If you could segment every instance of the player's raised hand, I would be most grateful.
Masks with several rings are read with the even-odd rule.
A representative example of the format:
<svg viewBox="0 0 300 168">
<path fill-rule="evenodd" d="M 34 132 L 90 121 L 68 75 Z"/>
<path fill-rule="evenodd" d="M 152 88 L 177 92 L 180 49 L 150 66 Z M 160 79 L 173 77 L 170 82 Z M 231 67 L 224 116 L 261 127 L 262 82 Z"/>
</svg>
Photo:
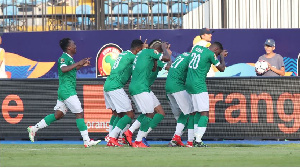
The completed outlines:
<svg viewBox="0 0 300 168">
<path fill-rule="evenodd" d="M 147 48 L 148 48 L 147 40 L 146 38 L 142 46 L 142 49 Z M 141 36 L 140 35 L 140 40 L 142 40 Z"/>
<path fill-rule="evenodd" d="M 223 50 L 220 54 L 222 56 L 227 57 L 228 55 L 228 51 L 227 50 Z"/>
<path fill-rule="evenodd" d="M 163 42 L 161 45 L 162 49 L 168 49 L 169 45 L 167 42 Z"/>
</svg>

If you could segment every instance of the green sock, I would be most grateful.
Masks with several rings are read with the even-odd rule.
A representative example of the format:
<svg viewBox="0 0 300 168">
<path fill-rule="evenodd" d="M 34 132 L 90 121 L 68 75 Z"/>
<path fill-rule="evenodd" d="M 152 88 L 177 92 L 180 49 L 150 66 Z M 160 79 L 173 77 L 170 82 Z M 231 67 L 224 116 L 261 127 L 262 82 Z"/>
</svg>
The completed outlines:
<svg viewBox="0 0 300 168">
<path fill-rule="evenodd" d="M 44 119 L 45 121 L 48 126 L 55 121 L 56 121 L 55 115 L 54 114 L 51 114 L 47 115 Z"/>
<path fill-rule="evenodd" d="M 78 127 L 79 131 L 83 131 L 87 130 L 87 127 L 85 123 L 83 118 L 78 118 L 80 119 L 76 119 L 77 129 Z"/>
<path fill-rule="evenodd" d="M 144 116 L 144 118 L 141 123 L 140 130 L 144 132 L 147 132 L 150 126 L 150 123 L 152 120 L 153 119 L 146 116 Z"/>
<path fill-rule="evenodd" d="M 196 114 L 194 116 L 194 124 L 198 124 L 200 117 L 201 116 L 200 113 L 196 112 Z"/>
<path fill-rule="evenodd" d="M 186 124 L 188 119 L 189 115 L 183 115 L 185 114 L 181 112 L 181 113 L 177 121 L 177 123 L 182 123 L 184 126 Z"/>
<path fill-rule="evenodd" d="M 208 119 L 208 117 L 206 116 L 201 116 L 198 123 L 198 127 L 207 127 Z"/>
<path fill-rule="evenodd" d="M 164 117 L 162 114 L 156 113 L 153 118 L 151 122 L 150 123 L 150 127 L 153 129 L 157 126 Z"/>
<path fill-rule="evenodd" d="M 113 123 L 113 127 L 114 129 L 120 119 L 120 117 L 116 116 L 116 117 Z"/>
<path fill-rule="evenodd" d="M 145 116 L 145 114 L 140 114 L 137 119 L 141 124 Z"/>
<path fill-rule="evenodd" d="M 194 129 L 194 115 L 189 115 L 188 124 L 188 129 Z"/>
<path fill-rule="evenodd" d="M 126 125 L 131 123 L 131 118 L 127 115 L 126 115 L 120 119 L 116 126 L 122 130 L 126 127 Z"/>
<path fill-rule="evenodd" d="M 115 120 L 117 116 L 113 115 L 112 114 L 109 125 L 113 126 L 114 120 Z"/>
</svg>

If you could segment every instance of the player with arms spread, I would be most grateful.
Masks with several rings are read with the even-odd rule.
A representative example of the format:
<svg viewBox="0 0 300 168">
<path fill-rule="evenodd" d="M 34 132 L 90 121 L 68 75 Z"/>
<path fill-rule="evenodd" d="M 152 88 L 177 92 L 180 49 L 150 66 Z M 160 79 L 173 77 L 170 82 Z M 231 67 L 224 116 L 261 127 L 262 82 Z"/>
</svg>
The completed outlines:
<svg viewBox="0 0 300 168">
<path fill-rule="evenodd" d="M 63 52 L 62 56 L 58 60 L 58 71 L 59 79 L 58 98 L 56 106 L 54 107 L 55 113 L 47 115 L 47 116 L 34 126 L 29 126 L 27 129 L 29 133 L 29 139 L 34 143 L 34 138 L 37 131 L 48 126 L 52 123 L 62 118 L 67 112 L 69 108 L 73 114 L 74 113 L 76 117 L 76 123 L 84 142 L 84 146 L 87 147 L 93 146 L 101 142 L 101 140 L 96 141 L 89 139 L 87 127 L 84 121 L 84 115 L 82 107 L 77 95 L 76 88 L 76 74 L 77 70 L 84 66 L 90 65 L 90 58 L 85 58 L 76 63 L 74 61 L 73 57 L 76 53 L 76 46 L 73 40 L 69 38 L 64 38 L 59 42 L 61 49 L 62 47 Z"/>
<path fill-rule="evenodd" d="M 223 49 L 222 44 L 218 42 L 214 42 L 208 49 L 205 47 L 196 45 L 193 49 L 191 53 L 190 61 L 189 62 L 186 83 L 186 89 L 189 94 L 191 94 L 193 103 L 194 111 L 196 111 L 196 115 L 200 115 L 200 118 L 198 122 L 198 127 L 194 134 L 196 138 L 194 145 L 196 147 L 204 147 L 208 146 L 202 142 L 202 137 L 205 133 L 208 121 L 209 107 L 209 98 L 207 90 L 206 81 L 206 77 L 211 65 L 212 64 L 216 66 L 219 71 L 223 72 L 225 69 L 225 63 L 224 59 L 227 55 L 227 51 Z M 216 56 L 220 54 L 220 63 Z"/>
<path fill-rule="evenodd" d="M 123 88 L 128 81 L 131 76 L 132 72 L 132 65 L 137 53 L 143 49 L 143 47 L 148 47 L 140 40 L 136 40 L 138 39 L 132 41 L 130 50 L 125 51 L 120 53 L 113 66 L 111 72 L 110 76 L 108 76 L 104 85 L 104 92 L 106 108 L 111 109 L 117 112 L 118 114 L 117 118 L 121 119 L 115 119 L 115 127 L 109 133 L 109 140 L 106 146 L 123 146 L 118 143 L 117 139 L 116 139 L 120 132 L 125 128 L 127 124 L 131 124 L 131 121 L 134 117 L 134 115 L 130 99 L 126 93 Z"/>
</svg>

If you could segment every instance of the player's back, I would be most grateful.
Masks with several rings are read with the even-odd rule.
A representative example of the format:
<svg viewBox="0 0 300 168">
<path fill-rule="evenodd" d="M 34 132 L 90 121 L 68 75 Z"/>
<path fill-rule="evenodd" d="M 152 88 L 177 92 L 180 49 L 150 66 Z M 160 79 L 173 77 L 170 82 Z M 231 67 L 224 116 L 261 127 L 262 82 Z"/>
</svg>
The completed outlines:
<svg viewBox="0 0 300 168">
<path fill-rule="evenodd" d="M 129 87 L 129 91 L 131 95 L 135 95 L 144 92 L 150 92 L 149 82 L 152 69 L 153 69 L 154 64 L 154 60 L 159 59 L 162 55 L 155 50 L 153 49 L 142 49 L 136 56 L 133 64 L 133 68 L 131 81 Z"/>
<path fill-rule="evenodd" d="M 205 47 L 199 46 L 195 46 L 197 47 L 194 47 L 191 53 L 188 68 L 186 83 L 186 87 L 187 91 L 191 94 L 195 94 L 203 92 L 207 92 L 206 81 L 206 77 L 211 65 L 212 64 L 216 65 L 219 62 L 215 56 L 213 52 Z"/>
<path fill-rule="evenodd" d="M 108 76 L 104 85 L 104 91 L 106 91 L 106 92 L 118 89 L 125 87 L 124 86 L 128 81 L 132 73 L 132 65 L 135 58 L 135 55 L 129 50 L 120 53 L 113 66 L 111 69 L 111 71 L 110 76 Z"/>
<path fill-rule="evenodd" d="M 77 72 L 76 68 L 73 69 L 67 72 L 62 72 L 61 67 L 66 66 L 68 66 L 74 64 L 74 61 L 72 57 L 65 53 L 63 53 L 61 57 L 58 60 L 58 69 L 59 81 L 59 85 L 58 92 L 59 100 L 64 100 L 68 98 L 69 96 L 77 94 L 76 91 L 76 72 Z"/>
<path fill-rule="evenodd" d="M 185 52 L 176 57 L 175 61 L 172 64 L 169 70 L 166 82 L 166 87 L 165 85 L 166 91 L 166 93 L 173 93 L 185 90 L 185 83 L 187 74 L 188 66 L 190 58 L 190 53 L 186 52 Z"/>
</svg>

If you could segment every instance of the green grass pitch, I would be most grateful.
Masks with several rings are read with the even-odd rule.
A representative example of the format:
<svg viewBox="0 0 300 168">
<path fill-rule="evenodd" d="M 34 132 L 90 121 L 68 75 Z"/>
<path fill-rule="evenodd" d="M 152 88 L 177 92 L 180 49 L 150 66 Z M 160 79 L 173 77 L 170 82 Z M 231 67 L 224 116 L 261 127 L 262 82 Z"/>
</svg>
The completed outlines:
<svg viewBox="0 0 300 168">
<path fill-rule="evenodd" d="M 154 145 L 150 148 L 108 147 L 101 145 L 89 148 L 84 148 L 83 145 L 32 144 L 28 145 L 0 144 L 0 166 L 3 167 L 58 167 L 118 167 L 206 167 L 210 166 L 217 167 L 221 166 L 224 167 L 258 167 L 291 167 L 300 165 L 300 144 L 276 145 L 238 145 L 212 144 L 207 148 L 166 147 L 166 145 Z"/>
</svg>

